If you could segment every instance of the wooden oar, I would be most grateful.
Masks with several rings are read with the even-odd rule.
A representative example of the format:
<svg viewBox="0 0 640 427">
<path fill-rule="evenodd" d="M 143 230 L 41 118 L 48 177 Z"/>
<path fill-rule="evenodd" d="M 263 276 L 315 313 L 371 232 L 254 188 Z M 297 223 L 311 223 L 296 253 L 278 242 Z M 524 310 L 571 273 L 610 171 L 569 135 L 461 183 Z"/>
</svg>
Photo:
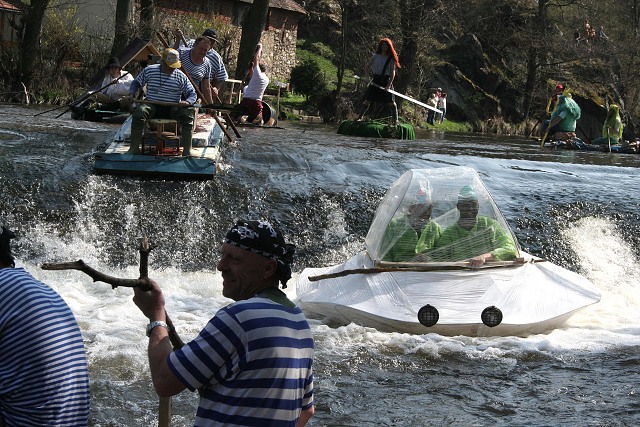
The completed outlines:
<svg viewBox="0 0 640 427">
<path fill-rule="evenodd" d="M 232 120 L 228 112 L 222 112 L 222 114 L 226 121 L 232 129 L 238 138 L 242 137 Z M 223 102 L 220 98 L 218 94 L 213 91 L 213 85 L 209 85 L 211 86 L 211 93 L 216 95 L 215 96 L 215 97 L 220 104 L 223 104 Z"/>
<path fill-rule="evenodd" d="M 410 97 L 393 90 L 386 88 L 375 83 L 371 81 L 368 84 L 377 88 L 395 95 L 428 109 L 432 110 L 439 113 L 442 113 L 442 111 L 436 108 L 421 102 Z M 364 80 L 361 76 L 354 75 L 354 78 Z"/>
<path fill-rule="evenodd" d="M 537 121 L 528 133 L 525 139 L 529 139 L 533 132 L 540 123 L 545 116 L 540 116 Z"/>
<path fill-rule="evenodd" d="M 549 125 L 546 130 L 544 135 L 541 141 L 540 148 L 544 148 L 545 142 L 550 130 L 551 126 Z"/>
<path fill-rule="evenodd" d="M 141 99 L 142 100 L 137 100 L 133 101 L 134 103 L 147 104 L 159 105 L 163 106 L 167 106 L 188 107 L 199 108 L 203 105 L 196 103 L 192 104 L 176 102 L 156 101 L 155 100 Z"/>
<path fill-rule="evenodd" d="M 131 73 L 128 72 L 127 71 L 126 73 L 117 78 L 118 79 L 113 80 L 108 84 L 102 87 L 95 91 L 90 91 L 77 100 L 71 103 L 66 110 L 59 114 L 56 118 L 59 118 L 70 110 L 71 110 L 71 107 L 78 105 L 95 93 L 98 93 L 110 86 L 114 84 L 122 78 Z M 53 108 L 54 109 L 36 114 L 35 116 L 59 109 L 60 107 Z"/>
</svg>

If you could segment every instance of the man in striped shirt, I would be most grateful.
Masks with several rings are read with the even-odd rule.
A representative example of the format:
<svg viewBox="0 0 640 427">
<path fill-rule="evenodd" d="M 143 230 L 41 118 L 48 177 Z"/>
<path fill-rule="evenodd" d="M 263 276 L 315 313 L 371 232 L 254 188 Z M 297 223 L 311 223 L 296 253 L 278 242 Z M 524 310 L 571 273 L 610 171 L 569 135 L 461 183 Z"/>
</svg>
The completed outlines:
<svg viewBox="0 0 640 427">
<path fill-rule="evenodd" d="M 208 38 L 202 36 L 197 38 L 191 47 L 185 47 L 179 48 L 179 37 L 174 48 L 178 50 L 180 54 L 180 58 L 182 65 L 182 70 L 191 78 L 193 83 L 199 88 L 204 98 L 202 101 L 206 104 L 212 104 L 213 102 L 210 80 L 212 72 L 212 65 L 206 55 L 212 44 Z"/>
<path fill-rule="evenodd" d="M 163 51 L 161 63 L 148 66 L 138 75 L 131 85 L 129 91 L 131 98 L 140 89 L 146 85 L 146 100 L 154 103 L 140 103 L 132 114 L 131 135 L 131 145 L 127 154 L 138 154 L 144 128 L 146 120 L 156 117 L 171 118 L 178 121 L 181 126 L 181 140 L 183 148 L 183 156 L 190 156 L 194 118 L 194 108 L 190 107 L 197 100 L 197 95 L 193 86 L 185 74 L 179 70 L 181 63 L 178 51 L 168 48 Z"/>
<path fill-rule="evenodd" d="M 76 427 L 87 426 L 90 400 L 87 364 L 81 332 L 74 316 L 64 300 L 50 287 L 36 280 L 22 268 L 16 268 L 8 242 L 15 235 L 3 227 L 0 236 L 0 350 L 0 425 L 5 427 L 46 426 L 63 426 Z"/>
<path fill-rule="evenodd" d="M 146 329 L 150 339 L 148 350 L 151 374 L 155 389 L 160 396 L 173 396 L 186 388 L 200 391 L 200 401 L 194 426 L 228 425 L 241 426 L 304 426 L 314 413 L 313 378 L 312 367 L 314 352 L 313 336 L 305 316 L 278 287 L 279 280 L 285 286 L 291 275 L 290 265 L 295 248 L 286 243 L 280 231 L 266 222 L 239 220 L 227 234 L 221 250 L 222 255 L 217 267 L 223 277 L 223 295 L 236 301 L 218 311 L 196 338 L 173 352 L 169 341 L 163 295 L 157 284 L 151 280 L 152 290 L 145 292 L 136 289 L 134 301 L 151 322 Z"/>
<path fill-rule="evenodd" d="M 214 99 L 219 97 L 222 87 L 229 76 L 221 56 L 214 48 L 216 42 L 218 42 L 217 37 L 217 32 L 213 29 L 206 29 L 201 36 L 206 37 L 210 40 L 211 46 L 206 55 L 211 63 L 212 69 L 210 80 L 212 88 L 212 96 Z M 176 44 L 181 42 L 179 41 L 184 39 L 182 31 L 178 29 L 175 33 L 178 35 Z M 192 39 L 184 43 L 188 47 L 192 47 L 196 41 Z"/>
</svg>

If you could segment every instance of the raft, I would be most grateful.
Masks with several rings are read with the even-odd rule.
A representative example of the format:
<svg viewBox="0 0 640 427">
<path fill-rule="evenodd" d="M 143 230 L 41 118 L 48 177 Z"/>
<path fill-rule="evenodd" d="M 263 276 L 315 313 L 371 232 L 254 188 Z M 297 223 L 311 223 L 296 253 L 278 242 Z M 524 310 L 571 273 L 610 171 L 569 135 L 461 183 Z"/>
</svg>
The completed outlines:
<svg viewBox="0 0 640 427">
<path fill-rule="evenodd" d="M 586 151 L 609 152 L 609 146 L 605 144 L 598 145 L 586 143 L 579 138 L 575 138 L 565 141 L 551 141 L 544 145 L 545 147 L 555 149 L 565 149 Z M 611 153 L 630 154 L 639 154 L 640 143 L 636 142 L 624 144 L 614 144 L 610 146 Z"/>
<path fill-rule="evenodd" d="M 337 133 L 344 135 L 383 138 L 390 138 L 406 140 L 415 140 L 415 131 L 413 126 L 409 123 L 401 123 L 395 126 L 390 124 L 386 121 L 380 120 L 363 121 L 345 120 L 339 126 Z"/>
</svg>

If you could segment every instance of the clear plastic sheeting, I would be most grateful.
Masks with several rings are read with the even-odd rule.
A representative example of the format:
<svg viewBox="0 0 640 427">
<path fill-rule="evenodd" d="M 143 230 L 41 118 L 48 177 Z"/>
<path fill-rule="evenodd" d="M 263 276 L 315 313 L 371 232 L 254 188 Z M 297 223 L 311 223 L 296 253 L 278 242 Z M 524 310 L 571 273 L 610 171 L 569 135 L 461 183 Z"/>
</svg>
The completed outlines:
<svg viewBox="0 0 640 427">
<path fill-rule="evenodd" d="M 379 205 L 365 241 L 366 249 L 374 264 L 387 263 L 405 263 L 418 264 L 449 263 L 469 260 L 478 257 L 491 261 L 513 261 L 520 256 L 517 242 L 508 225 L 476 171 L 466 167 L 445 167 L 437 169 L 415 169 L 407 171 L 392 185 Z"/>
</svg>

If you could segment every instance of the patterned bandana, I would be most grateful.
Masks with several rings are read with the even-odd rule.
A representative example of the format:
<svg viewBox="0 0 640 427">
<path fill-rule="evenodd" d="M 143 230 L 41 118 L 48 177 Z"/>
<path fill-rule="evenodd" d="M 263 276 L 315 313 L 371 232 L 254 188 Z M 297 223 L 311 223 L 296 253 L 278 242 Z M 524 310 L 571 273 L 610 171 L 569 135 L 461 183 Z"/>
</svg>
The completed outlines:
<svg viewBox="0 0 640 427">
<path fill-rule="evenodd" d="M 234 226 L 230 229 L 226 235 L 225 242 L 232 245 L 265 257 L 277 261 L 277 274 L 284 288 L 286 288 L 286 283 L 291 277 L 291 266 L 293 255 L 296 249 L 294 245 L 285 243 L 282 233 L 276 228 L 269 223 L 264 221 L 258 221 L 238 220 Z"/>
</svg>

